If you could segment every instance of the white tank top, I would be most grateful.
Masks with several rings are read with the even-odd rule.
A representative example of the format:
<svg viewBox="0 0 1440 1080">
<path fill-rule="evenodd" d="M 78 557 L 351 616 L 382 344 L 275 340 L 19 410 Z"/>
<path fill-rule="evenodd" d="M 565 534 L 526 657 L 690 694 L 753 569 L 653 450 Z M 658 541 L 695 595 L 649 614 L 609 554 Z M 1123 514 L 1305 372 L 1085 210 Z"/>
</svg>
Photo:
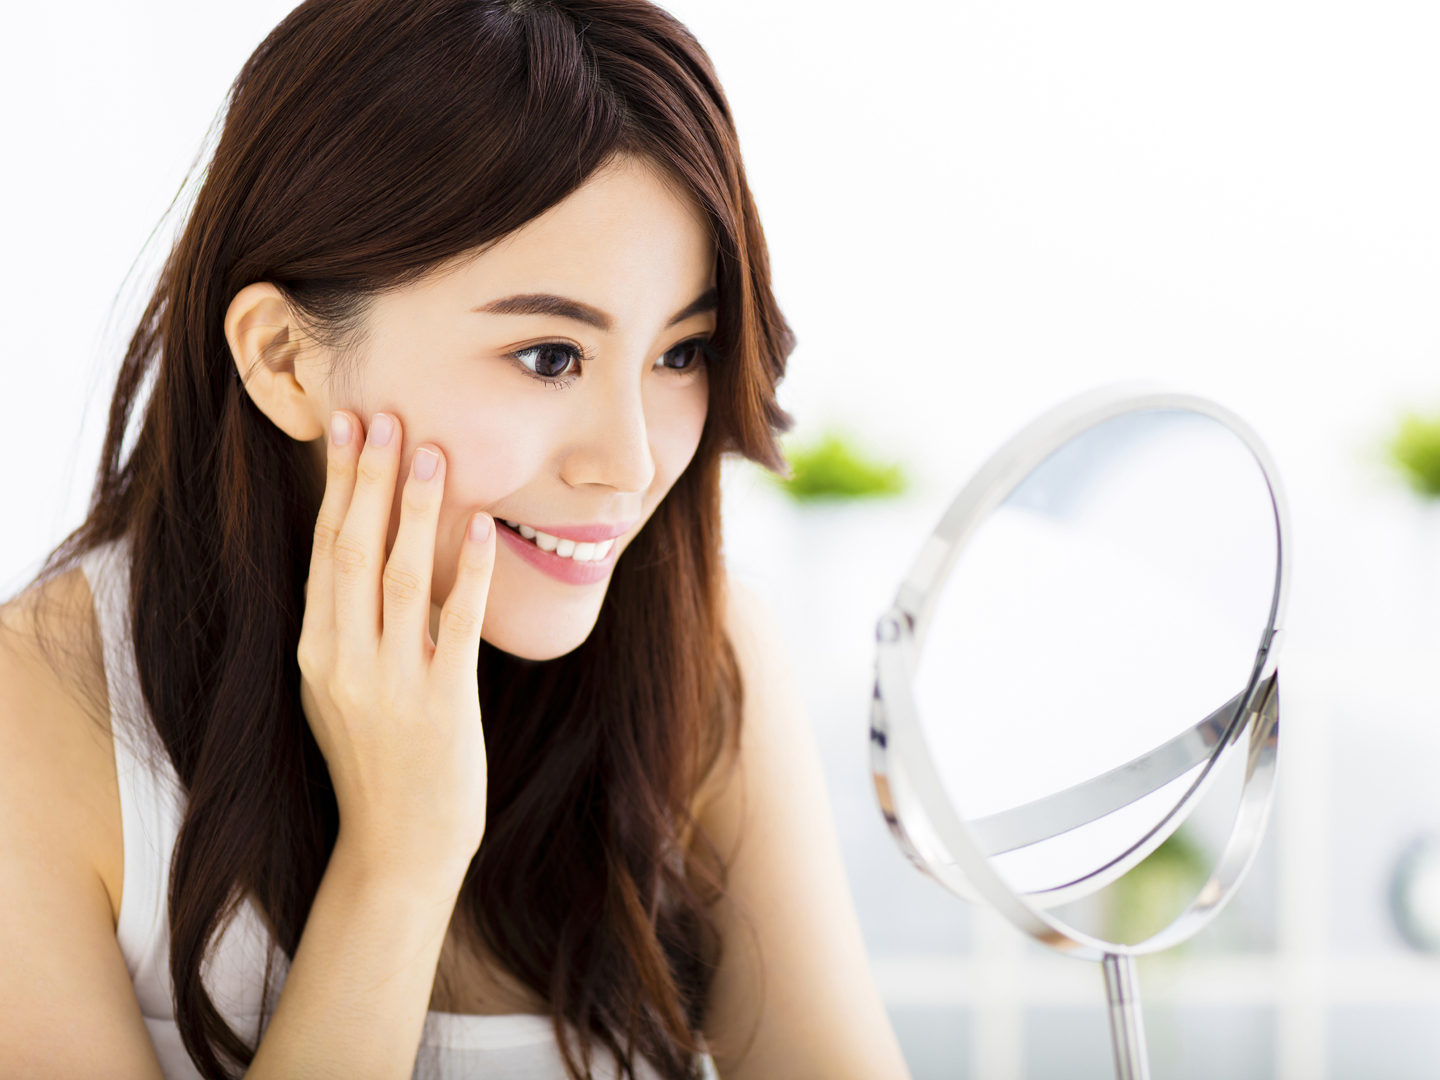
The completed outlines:
<svg viewBox="0 0 1440 1080">
<path fill-rule="evenodd" d="M 122 818 L 124 857 L 122 901 L 115 933 L 165 1080 L 202 1080 L 185 1050 L 175 1020 L 169 961 L 168 877 L 185 803 L 181 784 L 151 722 L 139 686 L 129 619 L 129 548 L 124 542 L 104 545 L 85 554 L 80 561 L 91 590 L 103 645 Z M 549 1017 L 530 1015 L 479 1016 L 429 1012 L 415 1069 L 416 1080 L 567 1080 Z M 258 1045 L 262 1012 L 271 1012 L 289 967 L 282 950 L 274 946 L 255 908 L 247 899 L 218 941 L 202 977 L 219 1011 L 242 1038 Z M 594 1072 L 597 1080 L 618 1075 L 612 1057 L 597 1045 Z M 272 964 L 270 1010 L 263 1009 L 267 958 Z M 640 1080 L 655 1080 L 657 1073 L 643 1060 L 636 1065 Z M 705 1059 L 706 1074 L 713 1076 L 713 1066 Z"/>
</svg>

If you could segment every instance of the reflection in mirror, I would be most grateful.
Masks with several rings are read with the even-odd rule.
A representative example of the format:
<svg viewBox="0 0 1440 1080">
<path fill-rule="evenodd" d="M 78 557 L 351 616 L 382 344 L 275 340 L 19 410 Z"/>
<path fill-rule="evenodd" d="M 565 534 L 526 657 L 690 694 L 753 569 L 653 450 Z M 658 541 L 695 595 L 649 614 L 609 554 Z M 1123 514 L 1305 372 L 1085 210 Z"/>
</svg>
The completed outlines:
<svg viewBox="0 0 1440 1080">
<path fill-rule="evenodd" d="M 1126 414 L 1090 429 L 1050 456 L 973 533 L 932 610 L 913 684 L 917 710 L 947 794 L 1011 888 L 1061 902 L 1102 887 L 1168 835 L 1179 820 L 1165 820 L 1200 775 L 1250 679 L 1274 598 L 1277 558 L 1274 509 L 1265 476 L 1245 444 L 1216 420 L 1189 411 L 1159 410 Z"/>
</svg>

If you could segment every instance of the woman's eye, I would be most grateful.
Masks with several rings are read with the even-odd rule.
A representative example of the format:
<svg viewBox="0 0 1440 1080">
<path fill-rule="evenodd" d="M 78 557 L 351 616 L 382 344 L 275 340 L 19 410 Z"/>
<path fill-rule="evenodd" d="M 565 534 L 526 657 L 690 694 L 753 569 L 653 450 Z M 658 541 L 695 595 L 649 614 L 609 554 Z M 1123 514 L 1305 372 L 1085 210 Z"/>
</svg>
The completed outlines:
<svg viewBox="0 0 1440 1080">
<path fill-rule="evenodd" d="M 517 352 L 513 355 L 526 368 L 537 376 L 548 379 L 554 379 L 573 374 L 579 363 L 580 354 L 573 346 L 557 343 L 544 343 Z"/>
<path fill-rule="evenodd" d="M 704 365 L 707 350 L 704 340 L 693 339 L 676 345 L 662 355 L 656 366 L 671 370 L 685 372 L 697 370 Z"/>
</svg>

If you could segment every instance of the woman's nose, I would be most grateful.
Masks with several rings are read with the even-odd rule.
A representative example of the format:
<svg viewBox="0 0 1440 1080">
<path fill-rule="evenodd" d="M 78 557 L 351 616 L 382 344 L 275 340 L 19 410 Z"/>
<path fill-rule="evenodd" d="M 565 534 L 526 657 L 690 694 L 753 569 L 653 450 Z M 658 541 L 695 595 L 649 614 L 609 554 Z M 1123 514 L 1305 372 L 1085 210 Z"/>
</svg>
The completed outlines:
<svg viewBox="0 0 1440 1080">
<path fill-rule="evenodd" d="M 632 385 L 612 389 L 585 402 L 562 467 L 562 477 L 570 486 L 601 485 L 623 493 L 640 493 L 648 490 L 656 471 L 649 442 L 640 386 Z"/>
</svg>

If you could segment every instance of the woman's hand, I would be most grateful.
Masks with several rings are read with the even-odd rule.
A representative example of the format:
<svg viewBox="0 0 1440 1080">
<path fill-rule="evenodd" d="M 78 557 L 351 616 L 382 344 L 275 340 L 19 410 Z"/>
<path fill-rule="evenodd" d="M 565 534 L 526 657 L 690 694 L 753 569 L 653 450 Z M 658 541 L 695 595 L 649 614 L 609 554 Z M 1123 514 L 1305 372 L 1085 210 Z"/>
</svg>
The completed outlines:
<svg viewBox="0 0 1440 1080">
<path fill-rule="evenodd" d="M 430 639 L 431 578 L 446 464 L 437 447 L 420 446 L 408 464 L 397 538 L 387 559 L 385 546 L 404 442 L 398 420 L 386 414 L 373 415 L 367 439 L 357 416 L 337 411 L 331 421 L 326 489 L 317 521 L 298 656 L 304 712 L 328 766 L 339 806 L 341 847 L 369 871 L 458 885 L 483 836 L 486 806 L 487 766 L 477 687 L 478 648 L 494 557 L 494 522 L 483 511 L 472 515 L 462 542 L 456 580 L 441 612 L 438 642 Z"/>
</svg>

